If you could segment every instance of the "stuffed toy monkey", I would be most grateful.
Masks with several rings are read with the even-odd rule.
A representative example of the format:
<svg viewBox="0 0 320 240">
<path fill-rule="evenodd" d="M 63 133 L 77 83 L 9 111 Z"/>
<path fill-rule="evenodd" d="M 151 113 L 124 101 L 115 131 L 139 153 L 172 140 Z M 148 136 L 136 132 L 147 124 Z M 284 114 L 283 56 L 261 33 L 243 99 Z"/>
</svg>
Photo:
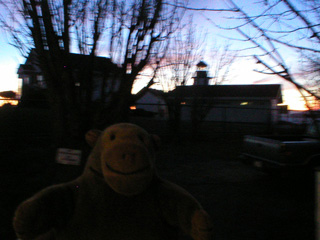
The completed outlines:
<svg viewBox="0 0 320 240">
<path fill-rule="evenodd" d="M 179 230 L 196 240 L 206 240 L 212 238 L 212 224 L 210 218 L 198 202 L 186 191 L 180 187 L 159 177 L 156 172 L 154 154 L 159 144 L 159 137 L 149 134 L 143 129 L 133 124 L 121 123 L 109 127 L 102 132 L 90 131 L 86 136 L 88 142 L 94 147 L 89 157 L 83 173 L 80 177 L 70 182 L 49 187 L 41 191 L 19 205 L 15 213 L 13 225 L 19 239 L 26 240 L 30 239 L 45 240 L 53 239 L 62 240 L 145 240 L 160 240 L 178 239 Z"/>
</svg>

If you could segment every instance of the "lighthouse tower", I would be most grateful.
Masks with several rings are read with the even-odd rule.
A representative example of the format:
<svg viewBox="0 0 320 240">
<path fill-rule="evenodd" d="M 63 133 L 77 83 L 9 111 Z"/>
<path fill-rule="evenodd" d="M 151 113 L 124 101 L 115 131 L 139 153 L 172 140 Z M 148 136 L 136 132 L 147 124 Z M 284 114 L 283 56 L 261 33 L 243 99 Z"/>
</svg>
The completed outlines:
<svg viewBox="0 0 320 240">
<path fill-rule="evenodd" d="M 207 86 L 209 85 L 209 81 L 211 78 L 212 77 L 208 77 L 208 73 L 207 69 L 208 65 L 205 62 L 201 61 L 196 65 L 197 67 L 196 73 L 194 78 L 193 76 L 194 81 L 193 85 L 196 86 Z"/>
</svg>

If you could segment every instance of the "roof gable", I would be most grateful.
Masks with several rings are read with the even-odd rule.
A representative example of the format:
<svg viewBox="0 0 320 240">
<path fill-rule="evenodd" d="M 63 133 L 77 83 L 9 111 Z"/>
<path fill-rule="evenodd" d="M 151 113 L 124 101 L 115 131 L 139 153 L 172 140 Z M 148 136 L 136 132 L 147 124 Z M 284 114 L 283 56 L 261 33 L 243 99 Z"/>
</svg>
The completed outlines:
<svg viewBox="0 0 320 240">
<path fill-rule="evenodd" d="M 110 58 L 96 56 L 95 55 L 93 65 L 94 63 L 94 69 L 95 71 L 104 72 L 104 71 L 109 70 L 115 71 L 120 68 L 116 65 L 117 64 L 112 63 Z M 71 53 L 69 56 L 70 63 L 71 63 L 73 68 L 76 69 L 80 69 L 86 67 L 89 61 L 92 61 L 92 57 L 89 55 L 84 55 Z"/>
<path fill-rule="evenodd" d="M 94 71 L 102 72 L 109 71 L 116 72 L 120 70 L 120 67 L 113 63 L 112 62 L 110 58 L 95 56 L 94 55 L 93 67 Z M 37 55 L 37 54 L 34 48 L 30 52 L 25 64 L 21 64 L 18 70 L 18 73 L 27 72 L 39 72 L 41 71 L 38 65 L 39 63 Z M 88 65 L 89 62 L 92 62 L 92 56 L 73 53 L 69 53 L 69 61 L 72 68 L 76 70 L 85 69 Z"/>
</svg>

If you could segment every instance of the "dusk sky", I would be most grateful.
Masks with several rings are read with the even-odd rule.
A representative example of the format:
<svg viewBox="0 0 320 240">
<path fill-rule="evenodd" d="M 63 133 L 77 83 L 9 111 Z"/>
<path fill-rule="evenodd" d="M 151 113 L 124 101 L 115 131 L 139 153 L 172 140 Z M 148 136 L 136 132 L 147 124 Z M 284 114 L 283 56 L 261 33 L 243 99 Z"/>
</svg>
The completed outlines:
<svg viewBox="0 0 320 240">
<path fill-rule="evenodd" d="M 269 84 L 279 83 L 284 85 L 282 87 L 285 103 L 289 105 L 291 109 L 304 109 L 304 103 L 301 102 L 300 96 L 291 84 L 285 82 L 279 78 L 267 76 L 254 71 L 257 67 L 254 60 L 242 57 L 234 65 L 231 73 L 232 79 L 225 84 Z M 2 32 L 0 32 L 0 70 L 1 74 L 0 81 L 0 91 L 10 90 L 17 91 L 19 82 L 17 74 L 16 74 L 19 64 L 24 63 L 25 59 L 20 55 L 19 51 L 12 46 L 8 44 L 8 37 Z M 228 21 L 223 13 L 211 12 L 199 12 L 197 11 L 192 14 L 194 14 L 194 22 L 196 25 L 197 29 L 207 29 L 208 33 L 207 38 L 208 42 L 207 44 L 210 49 L 210 43 L 216 42 L 214 43 L 222 44 L 227 42 L 231 43 L 232 48 L 236 49 L 242 47 L 240 42 L 234 41 L 230 42 L 229 38 L 238 38 L 235 32 L 218 30 L 214 25 L 215 24 L 219 25 L 224 24 Z M 223 0 L 190 0 L 190 7 L 203 8 L 223 8 Z M 290 63 L 293 68 L 296 64 L 296 57 L 294 53 L 290 52 L 286 52 L 285 59 L 291 59 Z M 254 0 L 245 1 L 245 3 L 247 8 L 252 11 L 255 9 Z M 244 5 L 244 1 L 234 1 L 240 4 Z M 208 56 L 203 56 L 205 62 Z"/>
</svg>

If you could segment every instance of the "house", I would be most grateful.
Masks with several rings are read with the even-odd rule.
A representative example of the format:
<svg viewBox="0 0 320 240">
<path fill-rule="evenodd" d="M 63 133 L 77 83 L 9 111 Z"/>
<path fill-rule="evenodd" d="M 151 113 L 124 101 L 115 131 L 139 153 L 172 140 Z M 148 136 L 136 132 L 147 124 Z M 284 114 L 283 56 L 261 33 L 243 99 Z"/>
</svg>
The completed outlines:
<svg viewBox="0 0 320 240">
<path fill-rule="evenodd" d="M 205 85 L 179 86 L 168 94 L 168 99 L 173 103 L 180 105 L 181 109 L 181 121 L 191 121 L 193 113 L 198 115 L 197 117 L 202 121 L 228 122 L 247 123 L 273 123 L 279 120 L 279 109 L 278 104 L 282 103 L 281 85 L 275 84 L 271 84 L 269 85 Z"/>
<path fill-rule="evenodd" d="M 151 115 L 158 119 L 168 119 L 168 114 L 167 105 L 164 99 L 164 97 L 165 93 L 162 91 L 154 89 L 147 89 L 136 101 L 134 106 L 131 106 L 131 109 L 139 112 L 151 113 L 148 115 L 152 116 Z"/>
<path fill-rule="evenodd" d="M 119 78 L 120 68 L 115 64 L 111 62 L 109 58 L 95 56 L 93 64 L 93 79 L 92 100 L 94 101 L 100 99 L 103 95 L 107 95 L 107 93 L 118 90 L 119 84 Z M 47 89 L 47 85 L 45 81 L 43 72 L 39 66 L 39 62 L 35 49 L 32 49 L 29 54 L 26 60 L 25 64 L 21 64 L 18 69 L 18 77 L 22 79 L 21 98 L 29 92 L 33 90 L 44 91 Z M 91 56 L 78 54 L 70 53 L 69 58 L 73 72 L 73 76 L 75 80 L 75 87 L 79 89 L 79 92 L 81 92 L 81 86 L 85 84 L 85 79 L 83 79 L 84 71 L 88 69 L 88 62 L 92 61 Z"/>
<path fill-rule="evenodd" d="M 179 86 L 168 94 L 168 102 L 174 105 L 180 112 L 180 120 L 185 121 L 209 121 L 213 122 L 246 123 L 272 124 L 278 121 L 280 108 L 278 104 L 282 103 L 281 85 L 277 84 L 263 85 L 209 85 L 209 80 L 212 78 L 208 76 L 207 64 L 201 61 L 197 65 L 197 70 L 194 78 L 194 84 L 190 86 Z"/>
<path fill-rule="evenodd" d="M 168 108 L 171 111 L 179 111 L 180 120 L 185 122 L 198 121 L 230 123 L 240 123 L 272 125 L 280 120 L 280 106 L 278 106 L 282 101 L 281 85 L 277 84 L 252 85 L 209 85 L 209 80 L 212 78 L 208 76 L 207 64 L 201 61 L 197 65 L 197 70 L 194 77 L 194 84 L 189 86 L 177 86 L 174 90 L 167 93 L 158 90 L 150 89 L 141 96 L 133 107 L 137 109 L 148 111 L 155 113 L 164 112 L 163 119 L 169 119 Z"/>
</svg>

